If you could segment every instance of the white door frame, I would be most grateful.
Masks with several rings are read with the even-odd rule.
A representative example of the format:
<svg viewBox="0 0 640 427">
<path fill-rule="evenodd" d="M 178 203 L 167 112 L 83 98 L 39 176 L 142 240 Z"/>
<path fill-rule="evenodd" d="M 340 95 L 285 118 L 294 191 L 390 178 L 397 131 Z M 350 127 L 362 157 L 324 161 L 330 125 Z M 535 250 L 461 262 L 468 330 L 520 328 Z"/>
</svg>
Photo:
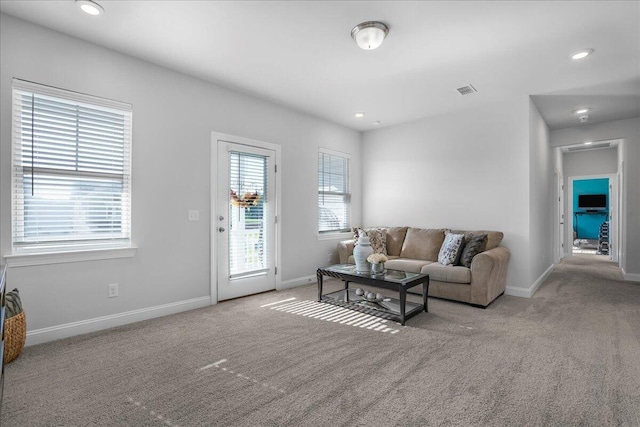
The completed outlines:
<svg viewBox="0 0 640 427">
<path fill-rule="evenodd" d="M 617 174 L 597 174 L 599 175 L 577 176 L 572 176 L 568 177 L 567 206 L 568 206 L 565 224 L 567 224 L 565 238 L 571 236 L 567 240 L 566 256 L 572 256 L 574 222 L 573 213 L 573 203 L 574 197 L 573 193 L 574 181 L 594 179 L 609 179 L 609 188 L 608 192 L 609 198 L 609 214 L 608 218 L 610 222 L 610 242 L 609 258 L 613 261 L 618 262 L 618 254 L 619 250 L 618 233 L 619 224 L 618 223 L 620 207 L 620 202 L 618 196 L 618 181 Z"/>
<path fill-rule="evenodd" d="M 556 225 L 557 229 L 555 246 L 554 263 L 558 263 L 565 255 L 566 247 L 565 243 L 566 233 L 565 234 L 566 225 L 564 199 L 564 179 L 562 173 L 558 170 L 554 173 L 555 183 L 555 188 L 556 194 L 554 195 L 556 200 Z"/>
<path fill-rule="evenodd" d="M 211 136 L 210 153 L 211 157 L 210 162 L 210 200 L 211 204 L 210 233 L 210 292 L 212 305 L 218 303 L 217 271 L 217 251 L 218 239 L 217 224 L 218 212 L 217 199 L 218 179 L 217 175 L 218 155 L 218 140 L 267 149 L 275 152 L 275 158 L 278 169 L 276 175 L 276 180 L 275 184 L 276 190 L 276 209 L 275 214 L 277 219 L 274 232 L 276 248 L 275 251 L 275 266 L 278 267 L 281 256 L 281 228 L 278 221 L 281 217 L 281 203 L 280 199 L 281 191 L 281 175 L 280 171 L 281 157 L 281 146 L 276 144 L 266 142 L 212 131 Z M 281 272 L 277 271 L 275 278 L 276 282 L 276 290 L 281 290 Z"/>
</svg>

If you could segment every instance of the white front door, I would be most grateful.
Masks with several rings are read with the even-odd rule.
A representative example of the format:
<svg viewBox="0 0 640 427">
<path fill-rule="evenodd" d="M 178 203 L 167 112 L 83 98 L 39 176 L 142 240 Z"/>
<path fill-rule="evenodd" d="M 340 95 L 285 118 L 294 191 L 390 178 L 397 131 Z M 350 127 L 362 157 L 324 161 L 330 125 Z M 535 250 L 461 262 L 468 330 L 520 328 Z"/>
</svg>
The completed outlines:
<svg viewBox="0 0 640 427">
<path fill-rule="evenodd" d="M 275 269 L 276 247 L 275 237 L 276 207 L 276 184 L 275 180 L 276 162 L 275 151 L 229 141 L 217 140 L 217 190 L 216 211 L 212 220 L 212 226 L 217 234 L 216 260 L 217 276 L 217 300 L 224 300 L 276 289 Z"/>
<path fill-rule="evenodd" d="M 558 174 L 558 180 L 557 185 L 558 191 L 558 208 L 559 230 L 558 256 L 555 262 L 559 262 L 563 258 L 564 258 L 568 251 L 571 246 L 567 247 L 565 242 L 566 238 L 565 231 L 565 217 L 564 194 L 564 183 L 562 174 Z"/>
</svg>

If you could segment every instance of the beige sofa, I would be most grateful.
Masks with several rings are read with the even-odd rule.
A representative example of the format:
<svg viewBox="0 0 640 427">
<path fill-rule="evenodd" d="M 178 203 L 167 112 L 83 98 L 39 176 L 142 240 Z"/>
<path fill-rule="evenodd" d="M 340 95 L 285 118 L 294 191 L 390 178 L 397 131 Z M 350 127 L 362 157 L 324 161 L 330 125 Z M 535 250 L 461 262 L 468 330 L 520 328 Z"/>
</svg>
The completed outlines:
<svg viewBox="0 0 640 427">
<path fill-rule="evenodd" d="M 387 255 L 389 259 L 385 268 L 430 274 L 429 296 L 459 301 L 483 307 L 488 305 L 505 291 L 507 270 L 510 253 L 508 249 L 500 245 L 504 233 L 495 231 L 451 231 L 455 233 L 464 233 L 466 237 L 470 233 L 487 235 L 486 245 L 481 248 L 479 253 L 473 257 L 469 268 L 461 265 L 447 266 L 438 263 L 438 255 L 445 237 L 445 229 L 426 229 L 410 227 L 379 227 L 385 230 Z M 338 242 L 338 252 L 341 264 L 354 263 L 353 253 L 354 239 Z"/>
</svg>

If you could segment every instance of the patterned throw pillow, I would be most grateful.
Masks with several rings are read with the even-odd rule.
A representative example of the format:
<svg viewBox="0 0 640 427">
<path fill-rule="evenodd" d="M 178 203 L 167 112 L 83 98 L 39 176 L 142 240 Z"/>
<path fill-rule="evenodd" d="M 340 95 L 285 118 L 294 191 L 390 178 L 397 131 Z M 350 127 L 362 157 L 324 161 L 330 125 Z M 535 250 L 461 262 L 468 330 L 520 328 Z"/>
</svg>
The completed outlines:
<svg viewBox="0 0 640 427">
<path fill-rule="evenodd" d="M 354 245 L 357 245 L 359 235 L 365 235 L 369 237 L 371 246 L 375 253 L 379 253 L 387 255 L 386 240 L 386 230 L 382 228 L 370 228 L 368 229 L 354 228 Z"/>
<path fill-rule="evenodd" d="M 488 234 L 475 235 L 471 232 L 466 238 L 464 248 L 461 255 L 460 260 L 460 265 L 470 268 L 473 257 L 479 253 L 483 252 L 486 246 L 488 238 Z"/>
<path fill-rule="evenodd" d="M 458 234 L 448 233 L 446 235 L 438 256 L 438 262 L 443 265 L 454 265 L 459 258 L 462 250 L 463 245 L 465 241 L 464 234 Z"/>
</svg>

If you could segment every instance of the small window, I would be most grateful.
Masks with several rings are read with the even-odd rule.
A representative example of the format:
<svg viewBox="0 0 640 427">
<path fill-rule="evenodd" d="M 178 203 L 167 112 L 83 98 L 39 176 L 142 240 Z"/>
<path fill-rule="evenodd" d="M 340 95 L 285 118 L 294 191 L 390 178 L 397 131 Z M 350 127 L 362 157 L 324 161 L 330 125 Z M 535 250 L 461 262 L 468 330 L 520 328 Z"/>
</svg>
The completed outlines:
<svg viewBox="0 0 640 427">
<path fill-rule="evenodd" d="M 318 229 L 320 233 L 339 232 L 350 231 L 350 206 L 351 196 L 349 186 L 349 156 L 345 154 L 333 152 L 328 150 L 320 149 L 318 167 Z"/>
<path fill-rule="evenodd" d="M 39 253 L 53 251 L 121 247 L 130 247 L 131 219 L 131 140 L 132 110 L 131 105 L 14 79 L 13 83 L 12 168 L 12 233 L 13 253 Z"/>
</svg>

